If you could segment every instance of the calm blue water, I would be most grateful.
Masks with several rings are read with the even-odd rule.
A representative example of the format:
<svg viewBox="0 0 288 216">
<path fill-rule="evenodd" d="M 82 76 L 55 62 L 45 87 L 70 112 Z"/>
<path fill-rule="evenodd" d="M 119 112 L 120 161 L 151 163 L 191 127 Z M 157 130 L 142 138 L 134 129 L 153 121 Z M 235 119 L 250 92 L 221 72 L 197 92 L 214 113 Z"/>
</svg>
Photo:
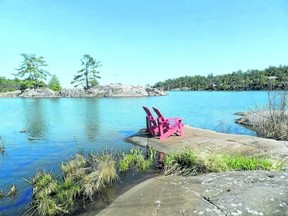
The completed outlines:
<svg viewBox="0 0 288 216">
<path fill-rule="evenodd" d="M 13 182 L 19 188 L 18 196 L 14 198 L 0 198 L 0 214 L 21 214 L 19 207 L 23 208 L 31 199 L 31 189 L 25 180 L 34 175 L 36 171 L 44 169 L 58 173 L 60 162 L 67 159 L 76 152 L 82 151 L 87 152 L 91 150 L 98 152 L 107 149 L 117 151 L 125 151 L 133 145 L 123 142 L 124 138 L 145 127 L 145 114 L 141 106 L 158 107 L 164 116 L 171 117 L 176 116 L 184 119 L 184 124 L 224 132 L 253 135 L 252 132 L 233 123 L 236 118 L 233 113 L 240 111 L 246 111 L 267 103 L 267 93 L 257 91 L 249 92 L 214 92 L 198 91 L 196 92 L 169 92 L 169 96 L 157 97 L 129 98 L 89 98 L 73 99 L 69 98 L 53 99 L 28 99 L 16 98 L 0 99 L 0 141 L 5 147 L 6 151 L 4 155 L 0 155 L 0 188 L 6 192 Z"/>
</svg>

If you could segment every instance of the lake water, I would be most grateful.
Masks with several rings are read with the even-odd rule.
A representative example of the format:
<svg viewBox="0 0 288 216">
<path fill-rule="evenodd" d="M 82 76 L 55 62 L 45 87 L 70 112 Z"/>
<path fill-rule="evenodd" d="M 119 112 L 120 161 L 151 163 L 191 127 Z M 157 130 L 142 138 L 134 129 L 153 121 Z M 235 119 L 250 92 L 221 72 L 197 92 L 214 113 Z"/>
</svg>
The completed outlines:
<svg viewBox="0 0 288 216">
<path fill-rule="evenodd" d="M 123 141 L 125 137 L 130 135 L 145 127 L 145 114 L 142 108 L 143 105 L 149 107 L 156 106 L 166 117 L 180 117 L 184 119 L 184 123 L 193 126 L 223 132 L 254 135 L 254 133 L 234 123 L 234 119 L 239 118 L 232 113 L 243 111 L 248 111 L 256 107 L 267 104 L 268 98 L 266 92 L 256 91 L 230 92 L 209 92 L 205 91 L 187 92 L 176 92 L 169 92 L 169 96 L 157 97 L 125 98 L 81 98 L 77 99 L 67 98 L 52 99 L 8 98 L 0 99 L 0 146 L 5 145 L 5 154 L 0 156 L 0 187 L 5 193 L 12 184 L 16 184 L 18 190 L 18 196 L 14 198 L 0 198 L 0 214 L 21 214 L 21 208 L 25 207 L 31 199 L 31 188 L 25 180 L 34 175 L 36 171 L 44 169 L 50 171 L 59 172 L 59 163 L 70 158 L 74 153 L 81 151 L 87 152 L 91 150 L 97 152 L 105 150 L 125 151 L 133 146 Z"/>
</svg>

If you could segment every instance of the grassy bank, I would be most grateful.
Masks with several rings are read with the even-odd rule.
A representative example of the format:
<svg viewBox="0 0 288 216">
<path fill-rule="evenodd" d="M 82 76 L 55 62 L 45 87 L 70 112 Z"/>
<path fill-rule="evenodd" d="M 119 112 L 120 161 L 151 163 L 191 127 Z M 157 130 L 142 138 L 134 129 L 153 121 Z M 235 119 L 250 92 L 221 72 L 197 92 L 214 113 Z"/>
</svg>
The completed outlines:
<svg viewBox="0 0 288 216">
<path fill-rule="evenodd" d="M 175 152 L 165 156 L 163 161 L 158 161 L 157 154 L 153 149 L 149 148 L 144 152 L 139 148 L 133 148 L 127 153 L 122 153 L 116 156 L 111 153 L 104 153 L 96 155 L 91 153 L 86 156 L 77 153 L 73 158 L 66 162 L 60 163 L 61 173 L 57 175 L 45 171 L 37 172 L 35 176 L 29 180 L 33 188 L 33 200 L 30 204 L 27 214 L 32 215 L 56 215 L 69 214 L 76 208 L 92 200 L 106 188 L 121 180 L 118 175 L 130 169 L 134 169 L 140 171 L 154 170 L 159 163 L 163 164 L 162 172 L 166 175 L 170 174 L 193 175 L 201 174 L 211 172 L 218 172 L 236 170 L 270 170 L 281 169 L 281 165 L 276 164 L 264 157 L 257 157 L 218 155 L 196 155 L 191 149 L 183 152 Z"/>
<path fill-rule="evenodd" d="M 125 172 L 133 167 L 137 168 L 140 171 L 147 171 L 153 164 L 155 156 L 155 151 L 151 149 L 147 149 L 146 156 L 140 148 L 133 148 L 127 153 L 123 153 L 116 156 L 110 152 L 99 154 L 90 153 L 86 156 L 82 154 L 76 154 L 69 160 L 60 164 L 61 173 L 57 175 L 44 171 L 37 172 L 34 177 L 27 181 L 33 186 L 33 192 L 32 196 L 33 200 L 30 204 L 28 209 L 25 215 L 60 215 L 72 213 L 80 205 L 85 205 L 88 201 L 93 201 L 95 197 L 108 187 L 117 182 L 120 181 L 119 176 L 120 172 Z"/>
<path fill-rule="evenodd" d="M 268 158 L 261 156 L 249 156 L 235 155 L 237 156 L 223 155 L 224 154 L 218 155 L 214 154 L 210 155 L 196 155 L 192 150 L 188 150 L 183 152 L 175 152 L 165 156 L 164 161 L 164 174 L 196 175 L 213 172 L 235 171 L 252 170 L 282 170 L 282 164 L 268 159 Z"/>
</svg>

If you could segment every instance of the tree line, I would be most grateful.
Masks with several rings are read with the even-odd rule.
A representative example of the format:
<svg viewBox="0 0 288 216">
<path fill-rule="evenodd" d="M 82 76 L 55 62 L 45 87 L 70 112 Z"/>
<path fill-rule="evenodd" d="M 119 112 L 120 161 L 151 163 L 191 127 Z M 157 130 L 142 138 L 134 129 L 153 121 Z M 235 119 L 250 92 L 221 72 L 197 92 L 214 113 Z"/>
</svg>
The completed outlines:
<svg viewBox="0 0 288 216">
<path fill-rule="evenodd" d="M 248 70 L 244 72 L 240 70 L 238 71 L 223 75 L 216 75 L 210 74 L 207 76 L 202 76 L 198 75 L 194 76 L 188 76 L 171 79 L 164 81 L 157 82 L 153 87 L 160 88 L 166 90 L 171 90 L 175 89 L 182 90 L 269 90 L 287 90 L 288 86 L 288 66 L 283 66 L 271 66 L 263 70 Z"/>
<path fill-rule="evenodd" d="M 13 79 L 9 79 L 0 76 L 0 92 L 6 92 L 20 90 L 22 91 L 26 89 L 36 89 L 40 88 L 47 87 L 55 91 L 60 91 L 62 88 L 59 79 L 55 74 L 51 75 L 51 73 L 44 69 L 48 65 L 42 56 L 38 57 L 32 54 L 20 54 L 24 58 L 19 68 L 16 69 L 17 72 L 13 74 L 16 77 Z M 81 64 L 82 68 L 75 74 L 73 80 L 70 82 L 76 87 L 80 86 L 87 90 L 98 85 L 99 84 L 97 79 L 100 79 L 99 72 L 97 69 L 101 66 L 100 62 L 95 60 L 93 57 L 86 53 L 81 60 Z M 51 78 L 48 80 L 49 76 Z"/>
</svg>

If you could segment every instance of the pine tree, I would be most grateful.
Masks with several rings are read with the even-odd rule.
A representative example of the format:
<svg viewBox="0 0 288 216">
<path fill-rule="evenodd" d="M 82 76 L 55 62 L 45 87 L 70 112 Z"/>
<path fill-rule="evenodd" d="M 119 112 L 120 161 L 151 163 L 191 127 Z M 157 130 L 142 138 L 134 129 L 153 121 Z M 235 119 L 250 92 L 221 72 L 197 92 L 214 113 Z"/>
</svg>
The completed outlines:
<svg viewBox="0 0 288 216">
<path fill-rule="evenodd" d="M 49 89 L 56 91 L 60 91 L 62 88 L 60 84 L 60 82 L 58 78 L 55 74 L 53 74 L 48 84 Z"/>
<path fill-rule="evenodd" d="M 74 78 L 71 84 L 75 84 L 74 87 L 78 87 L 80 85 L 86 90 L 87 90 L 95 85 L 95 81 L 96 81 L 102 77 L 98 76 L 99 72 L 99 71 L 96 70 L 101 66 L 99 61 L 97 61 L 92 57 L 88 54 L 85 54 L 81 60 L 81 64 L 83 67 L 82 69 L 78 71 L 76 75 L 74 75 Z"/>
<path fill-rule="evenodd" d="M 15 74 L 13 74 L 17 77 L 26 77 L 24 81 L 26 86 L 29 87 L 36 89 L 42 86 L 43 86 L 44 82 L 47 78 L 48 75 L 49 77 L 51 73 L 41 68 L 47 66 L 46 62 L 42 56 L 38 57 L 34 56 L 36 55 L 20 54 L 22 55 L 24 59 L 19 69 L 15 69 L 19 72 Z"/>
</svg>

